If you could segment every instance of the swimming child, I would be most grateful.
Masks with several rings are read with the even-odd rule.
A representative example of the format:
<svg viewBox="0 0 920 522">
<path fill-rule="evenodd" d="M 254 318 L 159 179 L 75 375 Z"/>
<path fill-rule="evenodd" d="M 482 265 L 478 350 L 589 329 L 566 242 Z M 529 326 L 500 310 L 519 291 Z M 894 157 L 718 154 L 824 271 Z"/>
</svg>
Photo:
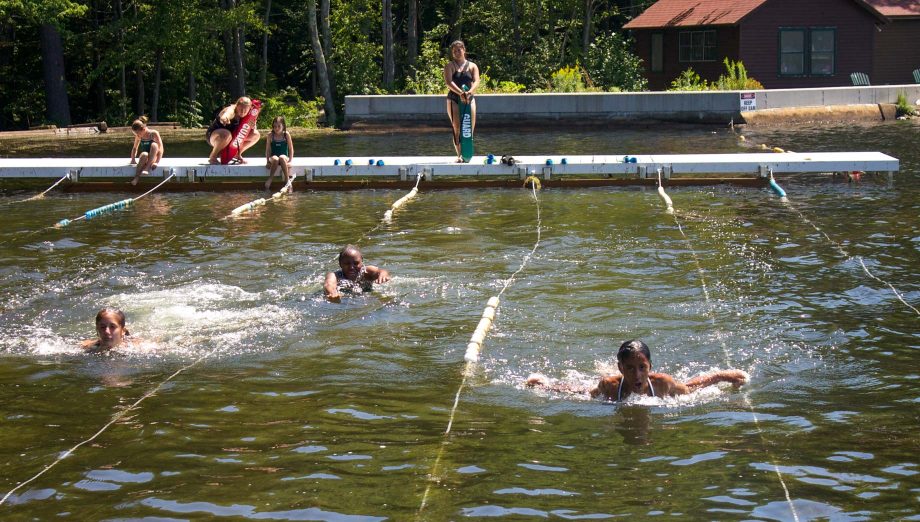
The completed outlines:
<svg viewBox="0 0 920 522">
<path fill-rule="evenodd" d="M 384 283 L 390 280 L 390 273 L 386 270 L 375 266 L 364 265 L 362 253 L 354 245 L 348 245 L 338 254 L 338 261 L 341 269 L 335 272 L 330 272 L 325 276 L 324 291 L 328 300 L 339 303 L 343 292 L 358 293 L 372 290 L 374 283 Z"/>
<path fill-rule="evenodd" d="M 688 393 L 721 382 L 728 382 L 737 387 L 746 382 L 748 376 L 740 370 L 723 370 L 697 376 L 684 383 L 678 382 L 671 375 L 660 373 L 651 373 L 651 357 L 649 347 L 641 340 L 631 340 L 623 343 L 617 353 L 618 368 L 621 375 L 608 376 L 602 377 L 597 386 L 593 389 L 564 385 L 549 385 L 545 376 L 538 374 L 531 375 L 526 382 L 527 386 L 536 386 L 558 391 L 576 393 L 589 393 L 592 398 L 601 396 L 608 401 L 622 401 L 631 394 L 644 395 L 655 397 L 671 397 Z"/>
<path fill-rule="evenodd" d="M 269 169 L 269 176 L 265 184 L 265 189 L 269 190 L 276 171 L 280 165 L 285 184 L 289 181 L 290 161 L 293 159 L 294 151 L 292 140 L 290 134 L 287 130 L 284 116 L 279 115 L 275 117 L 272 123 L 272 129 L 266 142 L 266 168 Z"/>
<path fill-rule="evenodd" d="M 145 116 L 141 116 L 133 122 L 131 127 L 135 137 L 134 143 L 131 152 L 130 164 L 137 164 L 135 175 L 131 182 L 132 185 L 137 185 L 140 175 L 149 175 L 149 171 L 155 170 L 163 156 L 164 148 L 159 132 L 155 130 L 148 129 L 147 124 L 148 118 Z"/>
<path fill-rule="evenodd" d="M 99 353 L 117 348 L 125 344 L 132 344 L 139 340 L 130 338 L 130 334 L 126 327 L 126 315 L 120 310 L 109 308 L 103 308 L 96 314 L 95 321 L 95 326 L 98 338 L 86 340 L 81 343 L 81 348 L 90 353 Z"/>
</svg>

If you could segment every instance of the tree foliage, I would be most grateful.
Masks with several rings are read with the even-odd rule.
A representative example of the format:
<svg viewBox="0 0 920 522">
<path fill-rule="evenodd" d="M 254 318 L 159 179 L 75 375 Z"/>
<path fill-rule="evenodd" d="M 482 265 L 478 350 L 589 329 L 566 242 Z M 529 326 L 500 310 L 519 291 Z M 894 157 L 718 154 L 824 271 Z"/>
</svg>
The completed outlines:
<svg viewBox="0 0 920 522">
<path fill-rule="evenodd" d="M 0 0 L 0 97 L 6 101 L 0 109 L 0 131 L 47 123 L 48 96 L 42 86 L 41 26 L 52 24 L 60 35 L 64 56 L 63 74 L 73 122 L 106 121 L 111 125 L 125 125 L 142 113 L 192 126 L 205 124 L 217 108 L 227 105 L 238 92 L 279 100 L 296 100 L 313 108 L 323 93 L 308 29 L 305 0 L 273 0 L 266 22 L 266 0 Z M 630 90 L 645 89 L 638 62 L 620 28 L 635 13 L 632 0 L 390 0 L 393 41 L 391 58 L 396 71 L 391 85 L 385 87 L 383 0 L 329 0 L 328 19 L 319 5 L 315 7 L 320 29 L 330 27 L 328 42 L 321 34 L 334 107 L 341 113 L 346 94 L 444 93 L 442 71 L 448 57 L 447 45 L 458 36 L 466 42 L 469 55 L 484 74 L 481 92 L 531 92 L 562 89 Z M 267 35 L 267 60 L 262 57 L 263 39 Z M 297 118 L 307 125 L 316 117 Z"/>
</svg>

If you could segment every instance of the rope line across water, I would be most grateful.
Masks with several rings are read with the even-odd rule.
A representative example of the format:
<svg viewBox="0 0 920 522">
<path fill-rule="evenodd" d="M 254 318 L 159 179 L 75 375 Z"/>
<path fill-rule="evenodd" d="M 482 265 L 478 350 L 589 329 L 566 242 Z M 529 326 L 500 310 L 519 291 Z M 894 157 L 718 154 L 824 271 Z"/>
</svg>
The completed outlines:
<svg viewBox="0 0 920 522">
<path fill-rule="evenodd" d="M 691 253 L 698 273 L 706 305 L 706 312 L 716 334 L 725 358 L 726 365 L 731 366 L 731 357 L 716 319 L 714 307 L 710 298 L 704 272 L 698 255 L 692 243 L 686 235 L 678 218 L 674 211 L 670 199 L 664 191 L 661 182 L 659 170 L 659 183 L 658 192 L 667 205 L 667 211 L 673 218 L 678 230 Z M 789 506 L 794 522 L 799 522 L 799 518 L 788 488 L 774 456 L 767 447 L 767 441 L 754 407 L 750 399 L 748 391 L 744 389 L 742 396 L 748 408 L 751 412 L 761 443 L 764 452 L 768 457 L 784 493 L 786 502 Z"/>
<path fill-rule="evenodd" d="M 183 367 L 176 371 L 129 406 L 113 415 L 111 419 L 101 428 L 90 437 L 80 442 L 59 455 L 52 463 L 46 466 L 40 471 L 25 481 L 21 482 L 3 496 L 0 500 L 0 505 L 7 501 L 16 491 L 33 482 L 50 470 L 63 460 L 73 454 L 82 446 L 93 441 L 109 428 L 130 412 L 137 408 L 143 401 L 157 393 L 164 385 L 180 374 L 196 365 L 212 354 L 214 349 L 191 363 Z"/>
<path fill-rule="evenodd" d="M 542 232 L 541 204 L 536 194 L 536 184 L 531 184 L 532 194 L 536 207 L 536 239 L 532 249 L 524 257 L 519 268 L 506 279 L 497 295 L 493 296 L 489 299 L 476 329 L 470 339 L 465 356 L 465 363 L 460 384 L 455 395 L 441 443 L 429 476 L 429 480 L 416 515 L 416 520 L 420 519 L 423 511 L 427 507 L 428 499 L 433 482 L 439 482 L 440 463 L 443 457 L 459 403 L 461 394 L 473 372 L 474 365 L 478 362 L 482 344 L 492 324 L 501 296 L 510 286 L 518 274 L 522 272 L 540 245 Z"/>
</svg>

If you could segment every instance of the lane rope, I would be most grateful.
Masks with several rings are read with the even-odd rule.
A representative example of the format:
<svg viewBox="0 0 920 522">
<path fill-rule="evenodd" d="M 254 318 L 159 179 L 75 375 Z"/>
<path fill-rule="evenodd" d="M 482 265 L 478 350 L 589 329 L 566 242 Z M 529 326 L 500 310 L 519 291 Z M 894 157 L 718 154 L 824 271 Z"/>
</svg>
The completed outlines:
<svg viewBox="0 0 920 522">
<path fill-rule="evenodd" d="M 163 386 L 176 377 L 199 363 L 206 358 L 213 354 L 217 350 L 215 348 L 191 363 L 181 368 L 173 373 L 133 403 L 124 409 L 114 414 L 108 422 L 90 437 L 80 442 L 59 455 L 53 462 L 47 465 L 40 471 L 25 481 L 21 482 L 4 495 L 0 500 L 0 505 L 7 501 L 15 492 L 38 479 L 66 458 L 75 453 L 77 449 L 94 440 L 129 413 L 137 408 L 143 401 L 157 393 Z"/>
<path fill-rule="evenodd" d="M 402 207 L 417 195 L 419 184 L 423 176 L 420 171 L 417 175 L 415 186 L 405 195 L 393 203 L 389 209 L 384 214 L 380 222 L 362 235 L 352 244 L 357 246 L 383 227 L 391 223 L 395 211 Z M 338 258 L 338 252 L 332 259 L 337 262 Z"/>
<path fill-rule="evenodd" d="M 731 367 L 731 356 L 716 320 L 714 306 L 711 301 L 703 269 L 698 255 L 692 243 L 684 232 L 681 223 L 673 210 L 673 206 L 669 204 L 667 208 L 668 212 L 672 217 L 685 243 L 690 251 L 696 267 L 704 296 L 709 319 L 716 334 L 725 358 L 726 366 Z M 784 493 L 786 501 L 789 506 L 793 518 L 796 522 L 800 520 L 787 485 L 774 455 L 769 451 L 765 434 L 747 390 L 742 390 L 742 398 L 750 411 L 761 442 L 762 449 L 768 457 Z M 661 170 L 659 167 L 659 184 L 658 191 L 666 203 L 670 203 L 670 198 L 664 192 L 661 182 Z"/>
<path fill-rule="evenodd" d="M 542 232 L 541 204 L 536 194 L 536 183 L 531 183 L 532 196 L 536 205 L 537 237 L 532 249 L 523 257 L 520 267 L 505 280 L 501 289 L 497 295 L 490 297 L 484 310 L 477 327 L 469 341 L 464 359 L 465 363 L 460 384 L 455 395 L 441 443 L 431 471 L 428 476 L 429 480 L 416 515 L 416 520 L 420 519 L 427 505 L 433 483 L 440 483 L 439 473 L 441 461 L 443 457 L 453 425 L 461 394 L 473 372 L 475 366 L 479 360 L 482 344 L 492 324 L 502 295 L 510 286 L 518 274 L 522 272 L 540 245 Z"/>
<path fill-rule="evenodd" d="M 129 198 L 86 211 L 83 215 L 72 219 L 62 219 L 54 225 L 54 228 L 60 228 L 65 227 L 75 222 L 83 220 L 89 220 L 102 215 L 125 209 L 132 205 L 156 190 L 176 176 L 174 169 L 170 169 L 170 175 L 154 187 L 136 198 Z"/>
<path fill-rule="evenodd" d="M 823 230 L 807 217 L 787 199 L 782 200 L 785 207 L 792 211 L 805 223 L 809 225 L 816 231 L 822 235 L 837 251 L 842 256 L 849 261 L 857 261 L 860 265 L 867 276 L 876 281 L 888 287 L 900 302 L 910 309 L 920 317 L 920 310 L 906 301 L 902 294 L 890 283 L 880 278 L 871 272 L 865 263 L 862 256 L 854 256 L 850 254 L 844 249 L 840 243 L 834 240 Z"/>
</svg>

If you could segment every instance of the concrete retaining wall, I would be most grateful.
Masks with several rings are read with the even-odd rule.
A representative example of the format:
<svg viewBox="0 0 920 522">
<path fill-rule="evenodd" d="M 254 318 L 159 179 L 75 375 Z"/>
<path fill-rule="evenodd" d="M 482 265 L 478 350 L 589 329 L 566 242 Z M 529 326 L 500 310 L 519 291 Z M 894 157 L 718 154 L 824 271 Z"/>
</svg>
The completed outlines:
<svg viewBox="0 0 920 522">
<path fill-rule="evenodd" d="M 572 125 L 621 121 L 648 120 L 691 122 L 726 123 L 732 120 L 741 121 L 739 91 L 715 92 L 570 93 L 518 94 L 477 94 L 477 126 L 503 126 L 524 121 L 555 121 Z M 386 125 L 446 124 L 445 95 L 353 95 L 345 99 L 346 127 L 358 124 Z M 749 91 L 756 94 L 757 110 L 815 106 L 896 103 L 898 93 L 903 92 L 912 103 L 920 98 L 920 85 L 895 85 L 897 86 L 843 87 Z"/>
</svg>

